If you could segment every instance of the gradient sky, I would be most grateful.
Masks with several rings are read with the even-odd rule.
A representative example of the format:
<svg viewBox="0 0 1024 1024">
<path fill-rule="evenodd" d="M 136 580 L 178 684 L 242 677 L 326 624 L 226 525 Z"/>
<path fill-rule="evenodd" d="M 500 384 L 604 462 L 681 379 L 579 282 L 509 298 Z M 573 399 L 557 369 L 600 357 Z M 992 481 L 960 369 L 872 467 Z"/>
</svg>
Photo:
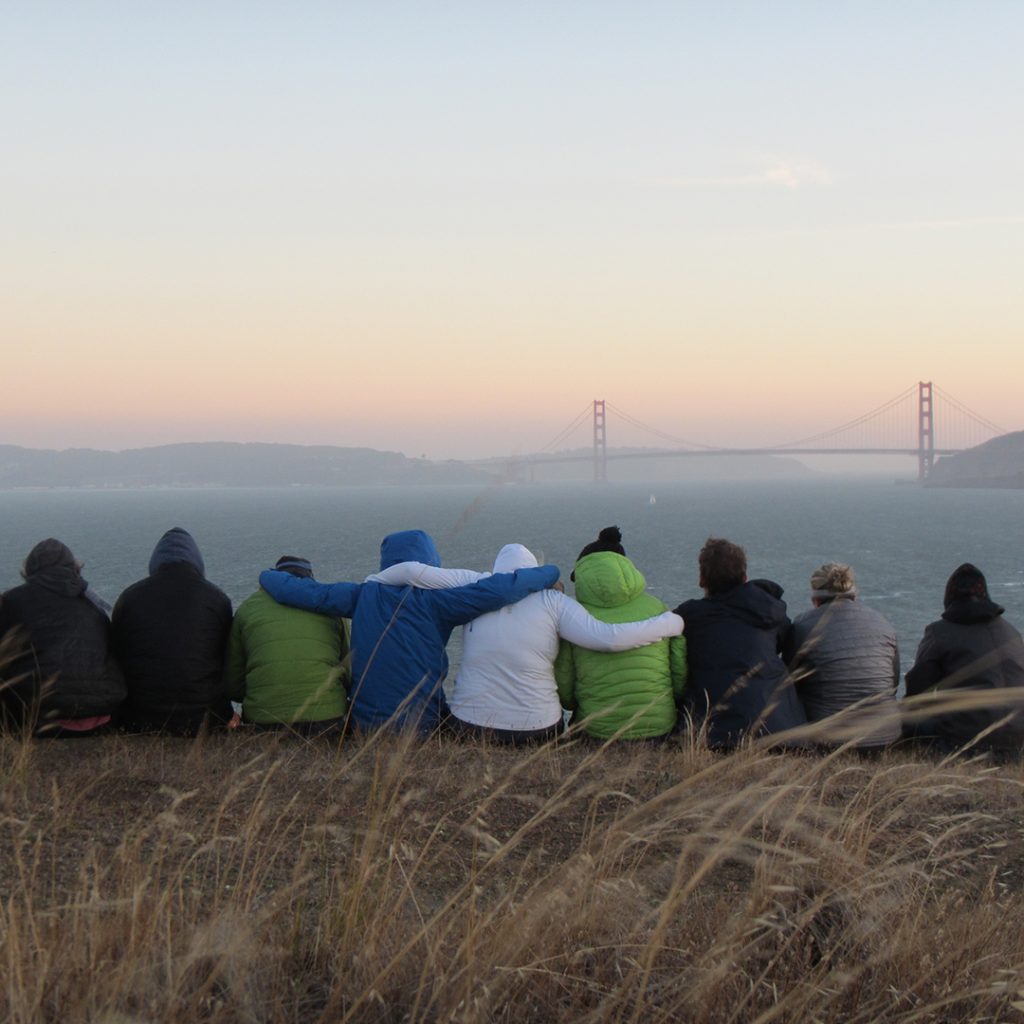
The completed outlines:
<svg viewBox="0 0 1024 1024">
<path fill-rule="evenodd" d="M 783 442 L 854 418 L 925 378 L 1008 429 L 1024 428 L 1020 391 L 1024 356 L 1024 3 L 1013 0 L 851 2 L 549 3 L 15 3 L 0 7 L 0 334 L 4 343 L 0 444 L 118 448 L 186 440 L 249 440 L 366 445 L 441 458 L 532 451 L 544 445 L 595 397 L 675 435 L 727 445 Z M 658 443 L 613 420 L 610 444 Z"/>
</svg>

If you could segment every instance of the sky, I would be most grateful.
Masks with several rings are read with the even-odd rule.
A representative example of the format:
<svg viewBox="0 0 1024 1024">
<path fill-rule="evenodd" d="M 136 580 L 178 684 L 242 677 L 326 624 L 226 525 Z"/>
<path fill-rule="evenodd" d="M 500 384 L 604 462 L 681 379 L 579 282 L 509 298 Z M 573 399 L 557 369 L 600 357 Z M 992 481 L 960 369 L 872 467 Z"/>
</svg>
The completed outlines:
<svg viewBox="0 0 1024 1024">
<path fill-rule="evenodd" d="M 847 422 L 926 379 L 1009 431 L 1024 428 L 1020 390 L 1024 342 L 1024 4 L 1017 0 L 658 2 L 195 3 L 11 2 L 0 5 L 0 335 L 3 375 L 0 444 L 119 449 L 180 441 L 223 440 L 362 445 L 437 458 L 529 453 L 545 446 L 597 397 L 670 436 L 729 446 L 784 443 Z M 608 444 L 659 444 L 658 437 L 610 415 Z M 589 444 L 587 419 L 566 443 Z"/>
</svg>

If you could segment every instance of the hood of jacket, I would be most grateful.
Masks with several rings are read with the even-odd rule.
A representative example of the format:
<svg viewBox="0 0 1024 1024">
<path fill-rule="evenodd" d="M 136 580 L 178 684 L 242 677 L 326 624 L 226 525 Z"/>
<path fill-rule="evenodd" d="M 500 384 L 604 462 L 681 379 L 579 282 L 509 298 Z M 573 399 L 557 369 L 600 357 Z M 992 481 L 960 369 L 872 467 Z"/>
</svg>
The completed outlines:
<svg viewBox="0 0 1024 1024">
<path fill-rule="evenodd" d="M 496 574 L 513 572 L 519 569 L 538 567 L 539 562 L 531 551 L 522 544 L 510 543 L 502 547 L 495 558 L 492 572 Z"/>
<path fill-rule="evenodd" d="M 574 569 L 577 600 L 585 605 L 607 608 L 623 605 L 644 593 L 646 586 L 645 578 L 627 557 L 608 551 L 588 554 L 577 562 Z"/>
<path fill-rule="evenodd" d="M 414 561 L 437 567 L 440 566 L 440 558 L 433 540 L 427 533 L 421 530 L 405 530 L 386 535 L 381 543 L 380 556 L 380 571 L 401 562 Z"/>
<path fill-rule="evenodd" d="M 200 575 L 205 577 L 205 565 L 197 544 L 190 534 L 182 528 L 174 527 L 167 531 L 156 544 L 149 562 L 149 574 L 152 575 L 164 567 L 173 564 L 183 563 L 192 566 Z"/>
<path fill-rule="evenodd" d="M 946 621 L 958 624 L 969 624 L 992 621 L 1004 613 L 1004 607 L 994 602 L 989 597 L 981 598 L 974 597 L 953 600 L 947 605 L 941 617 Z"/>
<path fill-rule="evenodd" d="M 70 596 L 77 596 L 85 593 L 88 585 L 81 575 L 79 563 L 67 545 L 54 538 L 49 538 L 36 544 L 29 553 L 25 560 L 22 573 L 27 582 L 53 592 Z"/>
<path fill-rule="evenodd" d="M 683 617 L 689 620 L 737 619 L 757 629 L 779 629 L 786 621 L 786 603 L 770 592 L 774 587 L 766 588 L 765 584 L 772 581 L 747 581 L 723 593 L 708 596 L 704 599 L 686 602 L 687 614 Z"/>
</svg>

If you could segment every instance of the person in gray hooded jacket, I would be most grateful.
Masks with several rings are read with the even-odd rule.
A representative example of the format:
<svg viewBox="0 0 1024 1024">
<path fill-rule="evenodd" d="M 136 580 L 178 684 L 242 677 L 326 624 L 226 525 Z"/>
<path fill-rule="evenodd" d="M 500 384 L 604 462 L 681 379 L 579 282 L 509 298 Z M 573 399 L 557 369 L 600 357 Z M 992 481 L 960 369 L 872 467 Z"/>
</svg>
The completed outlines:
<svg viewBox="0 0 1024 1024">
<path fill-rule="evenodd" d="M 133 731 L 161 731 L 187 735 L 195 734 L 205 723 L 225 724 L 233 717 L 224 677 L 225 652 L 232 619 L 231 601 L 220 589 L 205 579 L 205 565 L 197 544 L 186 530 L 175 526 L 160 538 L 149 561 L 149 576 L 127 588 L 116 602 L 112 616 L 112 646 L 125 674 L 129 695 L 119 715 L 119 725 Z"/>
<path fill-rule="evenodd" d="M 825 563 L 811 575 L 811 596 L 814 607 L 796 617 L 784 644 L 784 654 L 809 722 L 820 722 L 839 715 L 823 739 L 828 743 L 851 742 L 860 749 L 878 749 L 901 738 L 901 722 L 895 696 L 900 669 L 895 629 L 884 616 L 857 599 L 857 588 L 851 567 L 838 563 Z"/>
</svg>

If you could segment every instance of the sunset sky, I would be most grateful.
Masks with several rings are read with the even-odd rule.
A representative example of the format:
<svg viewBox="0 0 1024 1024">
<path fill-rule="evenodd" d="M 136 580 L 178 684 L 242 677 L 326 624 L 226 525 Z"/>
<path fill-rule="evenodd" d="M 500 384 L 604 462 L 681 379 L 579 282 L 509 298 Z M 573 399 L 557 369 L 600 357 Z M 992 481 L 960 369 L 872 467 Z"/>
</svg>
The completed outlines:
<svg viewBox="0 0 1024 1024">
<path fill-rule="evenodd" d="M 249 440 L 366 445 L 441 458 L 528 452 L 544 445 L 597 397 L 670 434 L 726 445 L 784 442 L 851 419 L 926 379 L 1008 429 L 1024 429 L 1024 4 L 1015 0 L 838 2 L 433 3 L 106 3 L 9 2 L 0 15 L 0 333 L 4 342 L 0 442 L 37 447 L 129 447 L 187 440 Z M 610 444 L 658 443 L 612 420 Z"/>
</svg>

